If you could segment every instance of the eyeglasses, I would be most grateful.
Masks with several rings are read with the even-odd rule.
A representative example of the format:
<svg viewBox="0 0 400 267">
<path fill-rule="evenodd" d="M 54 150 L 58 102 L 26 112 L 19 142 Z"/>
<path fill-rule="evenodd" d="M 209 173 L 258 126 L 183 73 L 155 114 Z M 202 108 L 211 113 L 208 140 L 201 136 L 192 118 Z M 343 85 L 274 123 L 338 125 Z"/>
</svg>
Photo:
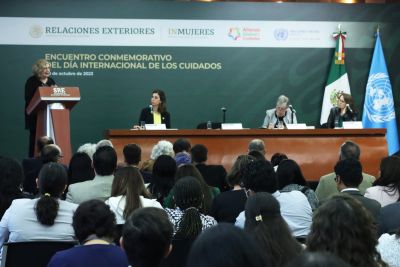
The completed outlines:
<svg viewBox="0 0 400 267">
<path fill-rule="evenodd" d="M 339 175 L 336 175 L 334 179 L 335 182 L 338 182 L 339 180 L 338 176 L 339 178 Z"/>
</svg>

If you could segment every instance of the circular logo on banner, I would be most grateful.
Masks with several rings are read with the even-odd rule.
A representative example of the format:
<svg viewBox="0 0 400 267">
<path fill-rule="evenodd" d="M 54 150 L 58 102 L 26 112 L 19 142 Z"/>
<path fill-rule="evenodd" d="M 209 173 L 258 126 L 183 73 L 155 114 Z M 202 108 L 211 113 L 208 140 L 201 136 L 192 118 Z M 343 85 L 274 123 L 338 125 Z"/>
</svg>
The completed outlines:
<svg viewBox="0 0 400 267">
<path fill-rule="evenodd" d="M 275 39 L 279 41 L 285 41 L 288 37 L 288 30 L 283 28 L 277 28 L 279 29 L 275 29 L 274 34 Z"/>
<path fill-rule="evenodd" d="M 395 119 L 395 113 L 393 100 L 392 91 L 388 75 L 384 73 L 377 73 L 369 76 L 367 87 L 367 93 L 365 101 L 365 110 L 367 115 L 373 122 L 380 123 L 389 121 Z"/>
<path fill-rule="evenodd" d="M 33 38 L 40 38 L 43 34 L 43 28 L 39 25 L 32 25 L 29 31 L 30 36 Z"/>
</svg>

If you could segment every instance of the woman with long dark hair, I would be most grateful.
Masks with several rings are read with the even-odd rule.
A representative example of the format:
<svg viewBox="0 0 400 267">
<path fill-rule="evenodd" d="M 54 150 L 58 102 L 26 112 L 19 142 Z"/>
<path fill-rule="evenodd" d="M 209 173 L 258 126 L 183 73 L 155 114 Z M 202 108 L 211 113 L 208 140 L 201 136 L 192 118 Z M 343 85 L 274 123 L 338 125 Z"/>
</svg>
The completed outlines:
<svg viewBox="0 0 400 267">
<path fill-rule="evenodd" d="M 111 210 L 115 213 L 117 224 L 124 224 L 126 220 L 133 211 L 139 208 L 146 207 L 153 207 L 162 208 L 161 204 L 154 199 L 150 199 L 151 195 L 146 188 L 139 170 L 134 167 L 123 167 L 116 170 L 112 186 L 111 197 L 106 202 L 110 207 Z"/>
<path fill-rule="evenodd" d="M 394 203 L 400 200 L 400 157 L 396 156 L 391 156 L 383 158 L 380 164 L 380 177 L 374 182 L 372 187 L 367 188 L 364 196 L 371 199 L 374 199 L 380 203 L 382 207 L 383 207 L 389 204 Z"/>
<path fill-rule="evenodd" d="M 245 229 L 258 243 L 265 253 L 265 254 L 269 256 L 269 267 L 277 267 L 282 266 L 294 258 L 302 252 L 302 247 L 292 235 L 287 224 L 281 215 L 279 202 L 270 194 L 265 192 L 261 192 L 249 197 L 246 203 L 245 210 Z"/>
<path fill-rule="evenodd" d="M 167 110 L 166 101 L 166 96 L 163 90 L 156 89 L 152 91 L 151 104 L 147 107 L 142 109 L 139 120 L 139 125 L 141 125 L 143 121 L 147 124 L 165 124 L 167 128 L 171 128 L 170 118 L 170 114 Z"/>
<path fill-rule="evenodd" d="M 168 195 L 174 184 L 175 174 L 177 169 L 175 160 L 171 156 L 165 155 L 161 155 L 155 160 L 152 173 L 152 181 L 148 188 L 153 197 L 155 197 L 159 203 L 164 203 L 164 198 Z"/>
<path fill-rule="evenodd" d="M 302 192 L 307 198 L 312 210 L 314 210 L 318 207 L 319 203 L 318 199 L 314 191 L 309 187 L 307 182 L 303 175 L 299 165 L 293 160 L 287 159 L 288 160 L 283 160 L 279 163 L 277 171 L 278 188 L 280 192 L 289 192 L 295 190 Z"/>
<path fill-rule="evenodd" d="M 74 240 L 74 232 L 72 226 L 72 217 L 77 205 L 60 199 L 67 185 L 67 173 L 64 167 L 60 164 L 51 162 L 44 165 L 41 170 L 38 178 L 39 198 L 33 199 L 18 199 L 13 201 L 10 207 L 5 213 L 0 223 L 0 247 L 6 241 L 11 242 L 37 240 L 47 239 L 50 240 Z"/>
</svg>

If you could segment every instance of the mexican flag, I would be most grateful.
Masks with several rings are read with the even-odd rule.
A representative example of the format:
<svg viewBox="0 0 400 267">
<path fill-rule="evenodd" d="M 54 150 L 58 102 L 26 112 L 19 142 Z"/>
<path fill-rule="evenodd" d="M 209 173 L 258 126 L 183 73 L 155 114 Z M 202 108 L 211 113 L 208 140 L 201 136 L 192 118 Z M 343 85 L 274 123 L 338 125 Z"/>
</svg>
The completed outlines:
<svg viewBox="0 0 400 267">
<path fill-rule="evenodd" d="M 330 109 L 334 106 L 336 106 L 337 98 L 337 93 L 345 93 L 350 94 L 350 89 L 348 77 L 345 67 L 345 57 L 344 42 L 346 37 L 346 33 L 339 30 L 339 32 L 333 34 L 333 36 L 336 40 L 336 44 L 335 53 L 333 57 L 331 65 L 327 83 L 325 88 L 323 101 L 321 113 L 320 124 L 326 123 L 329 115 Z"/>
</svg>

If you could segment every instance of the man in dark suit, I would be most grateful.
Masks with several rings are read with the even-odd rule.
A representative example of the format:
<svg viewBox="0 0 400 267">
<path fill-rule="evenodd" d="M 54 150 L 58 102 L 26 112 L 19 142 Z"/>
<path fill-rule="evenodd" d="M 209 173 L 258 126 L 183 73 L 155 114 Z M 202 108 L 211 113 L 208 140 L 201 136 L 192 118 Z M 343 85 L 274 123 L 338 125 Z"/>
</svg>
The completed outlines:
<svg viewBox="0 0 400 267">
<path fill-rule="evenodd" d="M 375 200 L 364 197 L 360 192 L 358 187 L 361 183 L 363 178 L 362 173 L 362 167 L 360 162 L 355 159 L 350 158 L 338 161 L 334 168 L 334 171 L 336 175 L 335 179 L 337 186 L 339 192 L 343 194 L 348 194 L 356 199 L 361 202 L 365 208 L 369 211 L 374 218 L 376 223 L 378 223 L 380 214 L 381 207 L 380 203 Z"/>
<path fill-rule="evenodd" d="M 226 179 L 226 175 L 227 173 L 225 169 L 222 165 L 206 165 L 208 151 L 206 147 L 201 144 L 197 144 L 191 148 L 191 155 L 193 164 L 195 165 L 209 186 L 218 187 L 222 193 L 230 189 Z"/>
<path fill-rule="evenodd" d="M 27 158 L 22 160 L 22 164 L 24 175 L 23 188 L 25 192 L 35 195 L 37 192 L 36 179 L 42 166 L 43 166 L 42 155 L 43 148 L 47 145 L 55 143 L 52 138 L 47 136 L 43 136 L 38 138 L 36 144 L 39 154 L 37 157 Z"/>
</svg>

